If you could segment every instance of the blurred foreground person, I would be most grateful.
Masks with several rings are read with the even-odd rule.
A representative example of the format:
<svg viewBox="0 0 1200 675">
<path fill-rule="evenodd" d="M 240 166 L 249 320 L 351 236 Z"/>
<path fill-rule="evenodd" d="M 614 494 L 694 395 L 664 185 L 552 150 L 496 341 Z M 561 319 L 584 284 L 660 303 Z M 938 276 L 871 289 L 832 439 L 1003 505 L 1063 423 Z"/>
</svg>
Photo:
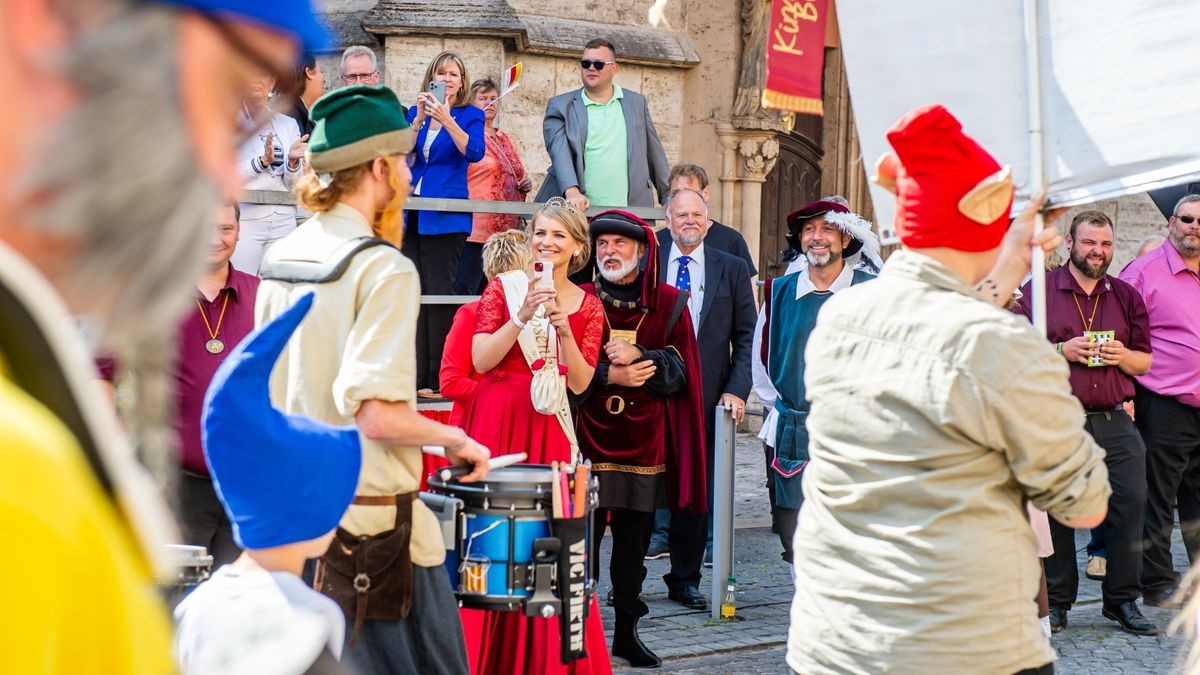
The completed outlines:
<svg viewBox="0 0 1200 675">
<path fill-rule="evenodd" d="M 346 661 L 364 673 L 466 673 L 467 667 L 462 632 L 444 563 L 445 547 L 437 517 L 416 497 L 422 468 L 422 445 L 443 446 L 451 463 L 476 465 L 462 480 L 469 483 L 487 474 L 488 451 L 458 429 L 427 419 L 416 411 L 416 367 L 414 349 L 419 286 L 415 265 L 397 249 L 402 236 L 401 216 L 410 181 L 407 159 L 414 146 L 414 134 L 394 93 L 385 87 L 354 85 L 333 91 L 317 100 L 311 112 L 315 125 L 298 194 L 301 205 L 316 215 L 267 250 L 262 263 L 255 322 L 260 326 L 288 310 L 303 296 L 315 292 L 314 309 L 292 336 L 271 377 L 272 399 L 286 413 L 304 415 L 330 425 L 355 425 L 362 437 L 362 472 L 357 491 L 338 528 L 335 541 L 316 566 L 315 587 L 339 603 L 348 620 Z"/>
<path fill-rule="evenodd" d="M 145 459 L 160 467 L 169 454 L 170 329 L 187 307 L 192 286 L 201 269 L 217 187 L 232 199 L 238 184 L 234 163 L 236 112 L 255 69 L 283 70 L 304 42 L 319 49 L 326 40 L 307 3 L 201 0 L 161 3 L 114 0 L 4 0 L 0 2 L 0 90 L 6 98 L 0 126 L 0 280 L 0 338 L 0 530 L 23 551 L 0 556 L 0 577 L 7 581 L 0 638 L 6 671 L 24 673 L 161 673 L 171 671 L 167 618 L 153 588 L 151 562 L 171 536 L 170 520 L 98 390 L 89 388 L 94 369 L 71 314 L 86 316 L 103 346 L 125 363 L 139 385 L 127 419 Z"/>
<path fill-rule="evenodd" d="M 239 673 L 275 674 L 344 672 L 335 662 L 342 652 L 345 624 L 338 604 L 307 586 L 300 578 L 306 561 L 326 553 L 338 522 L 354 494 L 361 464 L 360 440 L 354 427 L 330 427 L 308 418 L 284 416 L 269 404 L 268 379 L 274 363 L 293 331 L 313 305 L 311 293 L 235 349 L 216 375 L 205 402 L 204 427 L 205 454 L 222 507 L 233 524 L 233 538 L 245 551 L 233 563 L 224 565 L 179 604 L 174 613 L 179 627 L 174 647 L 181 666 L 188 675 Z"/>
<path fill-rule="evenodd" d="M 1035 537 L 1026 517 L 1026 499 L 1069 527 L 1093 527 L 1103 520 L 1110 491 L 1102 450 L 1084 431 L 1084 409 L 1070 392 L 1066 362 L 1027 322 L 1001 308 L 1028 269 L 1033 222 L 1040 196 L 1008 228 L 1013 189 L 1008 171 L 963 132 L 959 122 L 939 105 L 909 112 L 887 135 L 898 156 L 886 155 L 879 165 L 881 184 L 898 192 L 896 224 L 904 248 L 893 255 L 878 278 L 840 291 L 824 304 L 805 352 L 810 460 L 803 479 L 804 502 L 794 540 L 795 582 L 787 662 L 798 673 L 954 672 L 1003 675 L 1052 672 L 1055 654 L 1040 626 L 1036 604 L 1040 575 Z M 1037 244 L 1057 245 L 1057 232 L 1047 227 Z"/>
</svg>

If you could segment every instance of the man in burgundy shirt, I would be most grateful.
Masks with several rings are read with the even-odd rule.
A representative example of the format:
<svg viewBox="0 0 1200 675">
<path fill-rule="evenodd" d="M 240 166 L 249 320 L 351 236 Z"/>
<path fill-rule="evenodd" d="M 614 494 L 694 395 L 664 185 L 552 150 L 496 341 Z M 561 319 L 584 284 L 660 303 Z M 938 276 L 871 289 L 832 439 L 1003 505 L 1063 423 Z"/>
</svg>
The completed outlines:
<svg viewBox="0 0 1200 675">
<path fill-rule="evenodd" d="M 1157 635 L 1158 629 L 1139 610 L 1142 537 L 1146 496 L 1146 450 L 1138 430 L 1121 405 L 1135 396 L 1133 376 L 1145 374 L 1151 367 L 1150 326 L 1145 305 L 1134 287 L 1106 274 L 1112 260 L 1114 232 L 1110 217 L 1098 211 L 1085 211 L 1073 218 L 1066 241 L 1070 255 L 1069 263 L 1047 273 L 1047 336 L 1068 362 L 1072 392 L 1085 408 L 1085 428 L 1106 451 L 1106 461 L 1112 490 L 1103 527 L 1108 547 L 1108 569 L 1102 585 L 1104 617 L 1117 621 L 1125 630 L 1138 635 Z M 1050 524 L 1055 553 L 1045 562 L 1052 631 L 1066 629 L 1068 611 L 1077 598 L 1078 572 L 1074 531 L 1052 518 Z M 1032 312 L 1029 301 L 1018 306 L 1027 317 Z M 1087 336 L 1098 331 L 1107 342 L 1094 341 Z M 1025 298 L 1030 298 L 1030 281 L 1022 289 Z"/>
<path fill-rule="evenodd" d="M 214 559 L 214 567 L 234 560 L 239 552 L 232 535 L 231 525 L 215 493 L 201 443 L 201 413 L 207 389 L 217 369 L 230 352 L 254 327 L 254 307 L 259 281 L 257 277 L 235 270 L 230 262 L 239 237 L 239 209 L 235 203 L 218 208 L 213 239 L 204 275 L 198 280 L 195 300 L 178 331 L 175 376 L 176 418 L 181 472 L 177 489 L 176 511 L 184 544 L 206 546 Z"/>
<path fill-rule="evenodd" d="M 1193 564 L 1200 545 L 1200 310 L 1200 195 L 1192 194 L 1179 200 L 1168 223 L 1168 240 L 1158 248 L 1136 259 L 1124 268 L 1119 277 L 1137 289 L 1146 304 L 1150 325 L 1150 339 L 1155 356 L 1151 370 L 1136 379 L 1135 415 L 1147 447 L 1147 499 L 1142 577 L 1146 605 L 1173 606 L 1182 601 L 1179 591 L 1180 575 L 1174 570 L 1170 549 L 1170 537 L 1174 523 L 1172 503 L 1177 502 L 1183 539 Z"/>
<path fill-rule="evenodd" d="M 217 369 L 229 353 L 254 327 L 254 308 L 259 278 L 234 270 L 230 261 L 239 237 L 239 208 L 235 202 L 216 209 L 215 227 L 203 276 L 197 281 L 197 293 L 176 334 L 177 343 L 174 376 L 175 420 L 180 466 L 174 509 L 181 531 L 181 543 L 206 547 L 214 559 L 214 567 L 234 561 L 240 552 L 233 539 L 231 525 L 215 493 L 201 444 L 201 413 L 207 389 Z M 99 359 L 99 367 L 103 380 L 113 380 L 113 366 L 110 360 Z"/>
</svg>

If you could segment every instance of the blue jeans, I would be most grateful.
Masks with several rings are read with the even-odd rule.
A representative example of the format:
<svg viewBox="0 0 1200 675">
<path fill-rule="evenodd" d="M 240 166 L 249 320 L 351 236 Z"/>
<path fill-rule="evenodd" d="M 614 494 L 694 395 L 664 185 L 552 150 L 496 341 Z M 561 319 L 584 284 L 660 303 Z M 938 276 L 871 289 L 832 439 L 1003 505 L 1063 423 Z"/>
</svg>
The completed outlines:
<svg viewBox="0 0 1200 675">
<path fill-rule="evenodd" d="M 656 509 L 651 537 L 651 546 L 656 547 L 669 548 L 669 529 L 671 517 L 670 510 L 665 508 Z M 708 524 L 707 539 L 706 549 L 711 552 L 713 543 L 712 520 L 710 517 Z"/>
<path fill-rule="evenodd" d="M 1107 546 L 1105 530 L 1105 523 L 1100 523 L 1102 524 L 1091 530 L 1091 537 L 1086 547 L 1088 556 L 1095 556 L 1107 558 Z"/>
</svg>

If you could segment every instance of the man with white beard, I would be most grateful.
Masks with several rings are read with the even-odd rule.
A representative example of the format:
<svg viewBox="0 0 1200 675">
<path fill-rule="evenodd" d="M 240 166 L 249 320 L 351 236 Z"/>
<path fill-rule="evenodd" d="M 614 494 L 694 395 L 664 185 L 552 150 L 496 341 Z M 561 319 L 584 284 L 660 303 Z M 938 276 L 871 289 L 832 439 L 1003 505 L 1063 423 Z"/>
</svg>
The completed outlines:
<svg viewBox="0 0 1200 675">
<path fill-rule="evenodd" d="M 613 534 L 610 574 L 615 621 L 612 654 L 627 659 L 633 667 L 657 667 L 662 661 L 641 642 L 637 634 L 638 619 L 649 611 L 639 597 L 645 573 L 644 560 L 655 509 L 663 506 L 677 513 L 704 514 L 707 502 L 702 408 L 703 392 L 699 353 L 687 304 L 688 295 L 660 281 L 657 241 L 649 225 L 629 213 L 614 210 L 595 215 L 590 226 L 600 278 L 582 288 L 597 295 L 604 304 L 606 325 L 594 378 L 578 411 L 577 431 L 581 455 L 592 462 L 599 484 L 599 507 L 594 518 L 598 531 L 593 534 L 592 579 L 599 579 L 600 542 L 607 522 Z M 645 270 L 638 269 L 644 251 Z"/>
<path fill-rule="evenodd" d="M 764 440 L 773 531 L 778 535 L 783 549 L 782 557 L 790 566 L 792 562 L 792 540 L 802 502 L 801 479 L 808 460 L 808 444 L 804 421 L 808 411 L 804 385 L 804 351 L 822 305 L 838 291 L 874 278 L 871 274 L 846 264 L 846 259 L 866 248 L 877 252 L 878 244 L 867 223 L 839 202 L 818 200 L 789 215 L 789 244 L 801 253 L 807 264 L 798 271 L 765 281 L 764 302 L 755 331 L 763 368 L 753 370 L 755 391 L 771 391 L 775 393 L 771 414 L 764 424 Z"/>
<path fill-rule="evenodd" d="M 288 72 L 301 46 L 323 49 L 328 36 L 315 20 L 310 3 L 255 0 L 24 0 L 0 3 L 0 89 L 5 99 L 0 139 L 0 391 L 0 527 L 21 551 L 0 556 L 0 577 L 6 580 L 0 638 L 6 673 L 160 673 L 172 671 L 168 618 L 157 598 L 151 566 L 162 555 L 171 527 L 157 487 L 148 481 L 97 386 L 89 386 L 97 374 L 73 317 L 86 316 L 99 345 L 119 358 L 134 385 L 124 420 L 143 459 L 168 477 L 172 338 L 178 318 L 189 307 L 212 229 L 204 225 L 219 194 L 233 200 L 239 185 L 233 161 L 238 101 L 255 69 Z"/>
</svg>

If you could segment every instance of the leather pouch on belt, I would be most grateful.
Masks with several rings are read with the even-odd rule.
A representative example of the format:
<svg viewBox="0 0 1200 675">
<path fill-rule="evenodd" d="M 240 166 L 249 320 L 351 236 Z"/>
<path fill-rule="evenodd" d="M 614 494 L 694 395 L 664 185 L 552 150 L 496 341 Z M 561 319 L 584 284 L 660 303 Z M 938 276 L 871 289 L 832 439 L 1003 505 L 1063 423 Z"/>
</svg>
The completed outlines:
<svg viewBox="0 0 1200 675">
<path fill-rule="evenodd" d="M 411 610 L 413 591 L 413 571 L 410 552 L 412 521 L 412 493 L 398 496 L 396 501 L 397 515 L 394 529 L 370 536 L 353 534 L 339 527 L 328 551 L 317 563 L 314 587 L 337 602 L 353 625 L 349 646 L 353 646 L 364 620 L 398 620 L 407 618 Z"/>
</svg>

